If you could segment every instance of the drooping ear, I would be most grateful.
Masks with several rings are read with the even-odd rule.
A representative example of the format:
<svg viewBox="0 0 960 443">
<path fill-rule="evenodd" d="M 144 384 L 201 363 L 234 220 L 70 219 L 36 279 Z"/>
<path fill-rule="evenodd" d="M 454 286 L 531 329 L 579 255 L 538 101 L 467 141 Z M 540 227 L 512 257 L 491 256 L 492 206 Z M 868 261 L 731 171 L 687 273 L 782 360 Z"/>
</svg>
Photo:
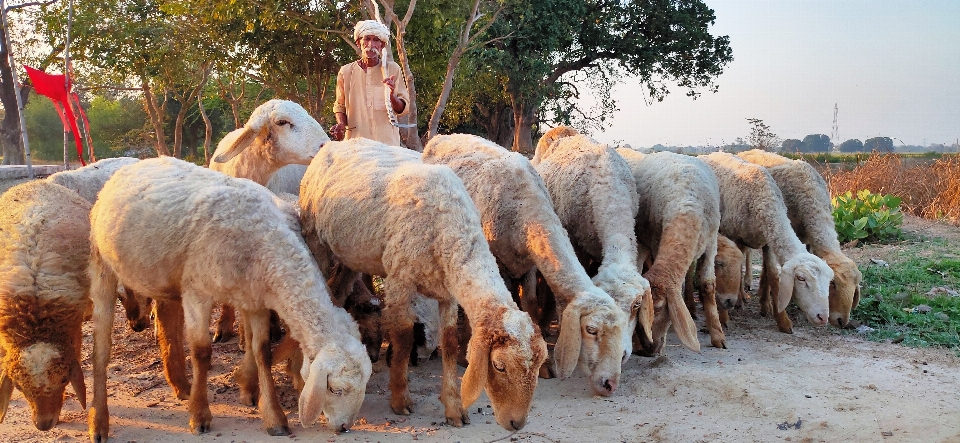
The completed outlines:
<svg viewBox="0 0 960 443">
<path fill-rule="evenodd" d="M 556 369 L 560 378 L 564 379 L 570 376 L 576 368 L 579 358 L 581 346 L 581 311 L 579 303 L 571 303 L 566 307 L 561 316 L 560 333 L 555 346 L 554 351 Z"/>
<path fill-rule="evenodd" d="M 851 310 L 856 308 L 860 302 L 861 294 L 859 285 L 858 284 L 856 288 L 855 288 L 853 300 L 851 307 Z"/>
<path fill-rule="evenodd" d="M 3 422 L 13 391 L 13 386 L 12 379 L 7 374 L 5 370 L 0 369 L 0 394 L 0 423 Z"/>
<path fill-rule="evenodd" d="M 783 312 L 788 305 L 792 297 L 794 288 L 794 266 L 784 266 L 779 274 L 779 289 L 777 299 L 777 304 L 776 309 L 777 313 Z"/>
<path fill-rule="evenodd" d="M 667 301 L 668 310 L 675 331 L 684 346 L 695 352 L 700 352 L 700 344 L 698 339 L 696 326 L 679 290 L 675 291 L 672 290 L 668 292 L 669 299 Z"/>
<path fill-rule="evenodd" d="M 490 342 L 486 331 L 478 328 L 473 330 L 473 334 L 468 344 L 468 366 L 462 379 L 461 388 L 462 403 L 464 408 L 466 408 L 473 404 L 479 397 L 483 388 L 486 384 L 490 363 L 489 364 L 490 352 Z"/>
<path fill-rule="evenodd" d="M 71 365 L 69 380 L 79 402 L 80 402 L 82 409 L 86 410 L 86 396 L 84 376 L 79 361 L 74 360 Z"/>
<path fill-rule="evenodd" d="M 301 392 L 298 404 L 300 420 L 303 427 L 310 427 L 318 421 L 325 407 L 326 399 L 326 394 L 328 390 L 328 381 L 329 371 L 327 367 L 324 363 L 324 359 L 319 356 L 309 366 L 309 374 L 305 378 L 305 386 Z M 307 368 L 307 357 L 304 357 L 304 364 L 303 368 Z"/>
<path fill-rule="evenodd" d="M 269 127 L 265 125 L 259 128 L 251 128 L 249 125 L 244 127 L 241 133 L 228 147 L 224 152 L 214 158 L 213 161 L 219 163 L 225 163 L 237 156 L 245 149 L 251 145 L 258 136 L 266 136 Z"/>
<path fill-rule="evenodd" d="M 640 298 L 641 302 L 637 305 L 637 314 L 638 322 L 642 328 L 647 337 L 653 337 L 652 331 L 652 327 L 654 320 L 654 304 L 651 291 L 645 291 L 644 295 Z"/>
</svg>

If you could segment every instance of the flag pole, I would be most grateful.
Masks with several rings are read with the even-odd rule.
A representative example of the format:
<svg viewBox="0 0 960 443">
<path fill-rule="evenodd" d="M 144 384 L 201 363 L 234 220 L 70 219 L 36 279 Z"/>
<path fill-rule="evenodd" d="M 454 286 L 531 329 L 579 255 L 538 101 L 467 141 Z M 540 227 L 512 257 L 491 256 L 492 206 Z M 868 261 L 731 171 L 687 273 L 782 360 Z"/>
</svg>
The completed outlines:
<svg viewBox="0 0 960 443">
<path fill-rule="evenodd" d="M 5 39 L 4 44 L 7 48 L 8 60 L 11 70 L 20 124 L 21 141 L 24 148 L 25 157 L 28 175 L 28 178 L 33 179 L 34 175 L 32 168 L 32 164 L 26 127 L 24 113 L 24 105 L 22 102 L 20 85 L 17 74 L 17 67 L 10 44 L 9 29 L 7 25 L 6 10 L 5 0 L 0 0 L 0 15 L 1 25 L 3 26 Z"/>
<path fill-rule="evenodd" d="M 64 50 L 64 66 L 65 88 L 67 92 L 67 98 L 65 106 L 72 106 L 69 98 L 70 90 L 70 58 L 69 54 L 70 46 L 70 35 L 72 22 L 73 8 L 73 0 L 70 0 L 68 8 L 68 21 L 66 30 L 66 34 Z M 64 128 L 63 139 L 64 170 L 69 170 L 68 155 L 68 128 L 65 124 Z M 74 134 L 75 137 L 79 137 L 79 134 Z"/>
</svg>

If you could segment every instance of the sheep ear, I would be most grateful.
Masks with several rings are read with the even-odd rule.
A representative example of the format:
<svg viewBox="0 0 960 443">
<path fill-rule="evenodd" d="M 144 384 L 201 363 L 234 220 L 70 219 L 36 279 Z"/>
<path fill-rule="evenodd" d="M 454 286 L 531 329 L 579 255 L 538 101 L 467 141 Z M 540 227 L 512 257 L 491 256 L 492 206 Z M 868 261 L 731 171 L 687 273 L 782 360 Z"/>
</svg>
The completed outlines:
<svg viewBox="0 0 960 443">
<path fill-rule="evenodd" d="M 570 303 L 562 313 L 562 320 L 560 326 L 560 334 L 557 340 L 554 350 L 556 368 L 560 378 L 566 378 L 570 376 L 576 368 L 578 362 L 581 346 L 581 313 L 580 306 L 575 303 Z"/>
<path fill-rule="evenodd" d="M 324 363 L 324 359 L 319 356 L 309 366 L 309 374 L 305 379 L 305 385 L 300 395 L 298 404 L 300 420 L 303 427 L 310 427 L 318 421 L 326 403 L 326 395 L 328 388 L 328 379 L 329 371 Z M 304 368 L 308 367 L 305 363 L 309 360 L 304 356 Z"/>
<path fill-rule="evenodd" d="M 258 136 L 265 136 L 269 128 L 265 126 L 256 130 L 246 125 L 242 130 L 241 134 L 230 144 L 224 152 L 214 157 L 213 161 L 219 163 L 225 163 L 237 156 L 245 149 L 251 145 Z"/>
<path fill-rule="evenodd" d="M 486 384 L 490 363 L 489 364 L 490 347 L 484 333 L 480 331 L 474 330 L 474 333 L 468 344 L 468 359 L 469 363 L 462 379 L 461 388 L 462 404 L 465 409 L 473 404 L 479 397 L 483 388 Z"/>
<path fill-rule="evenodd" d="M 776 309 L 777 313 L 783 312 L 788 305 L 793 295 L 794 283 L 794 268 L 792 267 L 784 267 L 779 274 L 779 286 Z"/>
<path fill-rule="evenodd" d="M 3 422 L 13 391 L 13 386 L 12 379 L 7 374 L 5 370 L 0 369 L 0 394 L 0 423 Z"/>
<path fill-rule="evenodd" d="M 645 292 L 641 299 L 641 302 L 638 307 L 637 313 L 638 323 L 642 328 L 647 337 L 653 337 L 652 331 L 652 327 L 654 320 L 654 304 L 651 291 L 645 291 Z"/>
<path fill-rule="evenodd" d="M 696 326 L 684 302 L 680 291 L 669 291 L 669 298 L 667 302 L 669 313 L 673 326 L 678 337 L 684 346 L 695 352 L 700 352 L 700 344 L 698 339 Z"/>
<path fill-rule="evenodd" d="M 71 366 L 69 381 L 81 405 L 82 409 L 86 410 L 86 394 L 84 376 L 79 361 L 74 360 Z"/>
<path fill-rule="evenodd" d="M 857 307 L 859 304 L 861 296 L 861 291 L 859 286 L 858 284 L 856 288 L 855 288 L 853 300 L 851 307 L 851 310 Z"/>
</svg>

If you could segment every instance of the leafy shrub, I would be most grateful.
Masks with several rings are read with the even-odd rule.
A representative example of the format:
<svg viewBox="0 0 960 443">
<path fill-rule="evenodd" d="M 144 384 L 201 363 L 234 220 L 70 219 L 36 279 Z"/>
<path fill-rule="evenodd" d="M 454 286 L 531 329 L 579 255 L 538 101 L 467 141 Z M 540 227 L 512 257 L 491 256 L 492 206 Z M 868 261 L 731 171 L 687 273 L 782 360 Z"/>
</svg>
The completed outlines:
<svg viewBox="0 0 960 443">
<path fill-rule="evenodd" d="M 900 211 L 901 198 L 891 195 L 872 194 L 869 190 L 858 190 L 855 196 L 849 191 L 832 199 L 834 221 L 840 242 L 845 243 L 854 240 L 877 240 L 881 241 L 893 238 L 898 238 L 901 234 L 900 227 L 903 221 L 903 215 Z"/>
</svg>

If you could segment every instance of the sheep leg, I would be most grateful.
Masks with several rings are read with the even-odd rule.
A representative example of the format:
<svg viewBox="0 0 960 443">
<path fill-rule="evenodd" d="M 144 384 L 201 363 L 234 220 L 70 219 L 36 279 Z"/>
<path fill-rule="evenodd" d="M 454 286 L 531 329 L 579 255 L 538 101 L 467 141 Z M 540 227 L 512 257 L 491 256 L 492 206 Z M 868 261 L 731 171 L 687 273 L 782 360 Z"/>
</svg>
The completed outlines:
<svg viewBox="0 0 960 443">
<path fill-rule="evenodd" d="M 186 375 L 184 344 L 184 315 L 182 303 L 176 300 L 157 299 L 155 303 L 156 329 L 156 337 L 160 348 L 165 377 L 175 396 L 182 401 L 190 397 L 190 385 Z"/>
<path fill-rule="evenodd" d="M 742 245 L 740 247 L 741 251 L 744 256 L 744 264 L 745 264 L 742 283 L 743 281 L 742 289 L 740 293 L 740 298 L 738 299 L 737 308 L 741 308 L 744 301 L 745 300 L 750 298 L 748 291 L 751 289 L 752 281 L 751 249 L 752 248 Z"/>
<path fill-rule="evenodd" d="M 724 310 L 719 310 L 719 320 L 722 327 L 728 327 L 729 319 L 729 310 L 727 309 L 722 309 Z"/>
<path fill-rule="evenodd" d="M 194 294 L 184 293 L 182 296 L 187 339 L 190 345 L 193 368 L 193 379 L 191 389 L 191 395 L 188 401 L 188 410 L 190 414 L 189 424 L 192 433 L 196 435 L 210 431 L 211 427 L 212 416 L 209 406 L 207 383 L 208 375 L 211 365 L 212 346 L 209 328 L 213 300 L 205 297 L 198 297 Z"/>
<path fill-rule="evenodd" d="M 413 344 L 413 334 L 415 315 L 412 310 L 412 298 L 415 293 L 415 288 L 388 276 L 384 281 L 385 303 L 383 311 L 383 321 L 393 350 L 392 361 L 388 357 L 388 365 L 390 369 L 390 375 L 389 388 L 391 392 L 391 408 L 395 414 L 408 415 L 413 412 L 412 406 L 413 402 L 410 396 L 408 384 L 408 375 L 409 357 Z"/>
<path fill-rule="evenodd" d="M 278 343 L 273 351 L 272 360 L 274 364 L 282 361 L 286 361 L 284 372 L 291 378 L 294 389 L 298 392 L 302 391 L 305 383 L 300 373 L 303 362 L 303 355 L 299 343 L 288 335 Z"/>
<path fill-rule="evenodd" d="M 271 371 L 270 324 L 271 311 L 266 309 L 258 310 L 244 310 L 243 315 L 245 324 L 250 331 L 250 339 L 247 345 L 248 354 L 253 354 L 259 379 L 260 390 L 259 407 L 263 423 L 262 427 L 270 436 L 284 436 L 290 434 L 286 417 L 279 403 L 274 382 Z"/>
<path fill-rule="evenodd" d="M 93 303 L 92 321 L 94 325 L 93 336 L 93 397 L 91 406 L 88 412 L 88 431 L 91 442 L 96 443 L 106 442 L 109 434 L 109 413 L 107 405 L 107 391 L 106 387 L 107 365 L 109 361 L 112 344 L 112 328 L 114 317 L 114 309 L 117 298 L 116 290 L 118 283 L 117 277 L 107 268 L 94 247 L 90 265 L 91 285 L 90 295 Z"/>
<path fill-rule="evenodd" d="M 451 426 L 460 427 L 470 422 L 468 414 L 463 406 L 458 384 L 457 367 L 457 356 L 459 349 L 459 345 L 457 333 L 457 316 L 459 305 L 450 298 L 439 302 L 442 337 L 441 355 L 442 359 L 442 385 L 440 398 L 445 408 L 446 423 Z"/>
<path fill-rule="evenodd" d="M 466 352 L 469 341 L 472 334 L 472 330 L 463 308 L 458 306 L 457 311 L 457 333 L 458 345 L 457 362 L 458 366 L 464 367 L 468 367 L 468 361 L 466 357 Z"/>
<path fill-rule="evenodd" d="M 240 388 L 239 400 L 242 405 L 256 407 L 258 398 L 260 394 L 259 390 L 257 362 L 254 358 L 252 330 L 245 315 L 241 317 L 241 331 L 243 335 L 243 345 L 244 355 L 240 366 L 235 372 L 234 377 Z"/>
<path fill-rule="evenodd" d="M 696 309 L 696 301 L 694 295 L 694 266 L 691 266 L 686 274 L 683 289 L 683 296 L 685 305 L 686 305 L 692 319 L 697 320 Z M 702 298 L 703 296 L 701 291 L 701 302 L 703 302 Z"/>
<path fill-rule="evenodd" d="M 722 328 L 716 301 L 716 280 L 714 268 L 715 262 L 707 253 L 697 264 L 697 273 L 699 277 L 700 285 L 700 300 L 704 311 L 705 323 L 711 338 L 711 344 L 717 348 L 726 349 L 725 335 Z"/>
<path fill-rule="evenodd" d="M 213 338 L 213 342 L 217 343 L 226 342 L 233 338 L 236 334 L 234 333 L 235 311 L 231 305 L 221 304 L 221 314 L 216 324 L 215 331 Z"/>
</svg>

